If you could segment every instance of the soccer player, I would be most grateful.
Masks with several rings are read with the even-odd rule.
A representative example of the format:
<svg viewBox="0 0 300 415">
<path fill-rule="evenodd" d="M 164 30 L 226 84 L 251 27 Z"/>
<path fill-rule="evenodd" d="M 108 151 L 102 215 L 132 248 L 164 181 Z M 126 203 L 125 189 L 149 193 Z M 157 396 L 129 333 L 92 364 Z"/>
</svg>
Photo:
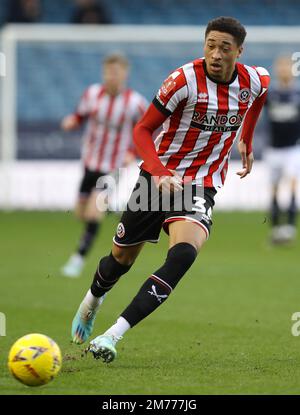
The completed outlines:
<svg viewBox="0 0 300 415">
<path fill-rule="evenodd" d="M 164 263 L 148 277 L 132 301 L 112 326 L 107 331 L 90 342 L 88 349 L 97 358 L 101 358 L 108 363 L 116 357 L 116 344 L 123 336 L 126 331 L 139 323 L 167 300 L 181 279 L 193 264 L 204 243 L 208 239 L 212 222 L 211 214 L 217 189 L 223 185 L 227 170 L 229 156 L 234 141 L 238 136 L 243 168 L 237 174 L 244 179 L 251 171 L 253 162 L 252 139 L 256 122 L 264 103 L 269 82 L 269 75 L 266 69 L 259 67 L 250 67 L 236 62 L 242 52 L 246 31 L 238 20 L 228 17 L 219 17 L 209 22 L 205 34 L 204 57 L 190 62 L 175 70 L 164 82 L 146 113 L 134 129 L 134 140 L 138 154 L 143 160 L 136 190 L 146 181 L 151 189 L 152 199 L 171 193 L 171 202 L 188 186 L 192 187 L 191 206 L 178 210 L 177 204 L 171 205 L 169 210 L 135 210 L 130 208 L 135 202 L 131 198 L 117 228 L 111 253 L 101 259 L 95 273 L 94 279 L 73 320 L 72 329 L 73 342 L 81 344 L 91 335 L 96 314 L 106 294 L 131 267 L 142 249 L 146 241 L 157 242 L 162 226 L 169 236 L 169 249 Z M 163 130 L 153 143 L 153 132 L 163 124 Z M 152 188 L 159 189 L 153 194 Z M 137 196 L 133 191 L 133 199 Z"/>
<path fill-rule="evenodd" d="M 84 222 L 84 230 L 76 251 L 62 269 L 63 276 L 74 277 L 79 276 L 84 265 L 85 257 L 91 248 L 93 242 L 99 230 L 100 225 L 105 215 L 105 207 L 104 200 L 99 199 L 99 193 L 96 188 L 98 178 L 106 175 L 125 165 L 127 165 L 135 159 L 132 135 L 133 127 L 145 111 L 148 105 L 146 99 L 137 92 L 126 87 L 129 70 L 128 60 L 123 55 L 114 54 L 106 57 L 103 63 L 103 84 L 94 84 L 88 87 L 82 97 L 75 113 L 67 116 L 62 121 L 62 128 L 66 131 L 77 129 L 85 122 L 87 122 L 83 143 L 82 156 L 84 168 L 84 174 L 80 185 L 79 196 L 75 209 L 76 216 Z"/>
<path fill-rule="evenodd" d="M 292 71 L 292 61 L 290 57 L 280 56 L 275 60 L 275 71 L 277 80 L 277 84 L 270 88 L 268 99 L 266 103 L 267 114 L 270 126 L 270 142 L 269 147 L 266 152 L 266 160 L 270 168 L 272 185 L 271 190 L 272 194 L 271 199 L 270 213 L 272 230 L 271 238 L 271 242 L 275 244 L 290 242 L 296 237 L 296 218 L 297 212 L 296 199 L 297 179 L 300 169 L 300 89 L 294 79 Z M 287 179 L 290 200 L 287 212 L 283 212 L 280 208 L 278 199 L 280 183 L 283 178 Z"/>
</svg>

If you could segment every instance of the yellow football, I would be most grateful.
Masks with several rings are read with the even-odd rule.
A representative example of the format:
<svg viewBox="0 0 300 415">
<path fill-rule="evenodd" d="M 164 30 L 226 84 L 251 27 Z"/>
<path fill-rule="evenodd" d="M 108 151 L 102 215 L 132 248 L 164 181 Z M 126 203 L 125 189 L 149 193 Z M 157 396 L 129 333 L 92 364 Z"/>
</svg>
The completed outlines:
<svg viewBox="0 0 300 415">
<path fill-rule="evenodd" d="M 14 377 L 22 383 L 28 386 L 38 386 L 43 385 L 51 381 L 59 372 L 62 363 L 61 352 L 57 344 L 52 339 L 45 335 L 33 333 L 23 336 L 14 343 L 10 350 L 8 360 L 8 366 L 11 373 Z"/>
</svg>

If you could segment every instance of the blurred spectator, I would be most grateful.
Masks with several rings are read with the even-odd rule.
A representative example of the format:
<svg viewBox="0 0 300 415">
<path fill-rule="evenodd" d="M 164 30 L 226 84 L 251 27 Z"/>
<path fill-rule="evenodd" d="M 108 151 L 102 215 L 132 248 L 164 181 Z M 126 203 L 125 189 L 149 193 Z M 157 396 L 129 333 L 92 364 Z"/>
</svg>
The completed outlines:
<svg viewBox="0 0 300 415">
<path fill-rule="evenodd" d="M 41 7 L 40 0 L 9 0 L 8 12 L 7 21 L 9 23 L 34 23 L 40 20 L 41 11 Z"/>
<path fill-rule="evenodd" d="M 293 62 L 290 56 L 279 56 L 275 62 L 275 83 L 269 92 L 268 99 L 266 105 L 267 115 L 270 123 L 271 137 L 269 148 L 266 151 L 266 159 L 271 171 L 271 179 L 272 183 L 271 188 L 272 198 L 270 211 L 272 230 L 271 242 L 275 244 L 291 242 L 296 237 L 296 218 L 297 214 L 296 197 L 297 181 L 299 180 L 300 164 L 300 87 L 296 84 L 292 69 Z M 282 211 L 279 205 L 279 186 L 283 179 L 285 179 L 283 186 L 289 191 L 290 197 L 289 205 L 286 212 Z"/>
<path fill-rule="evenodd" d="M 106 11 L 103 6 L 98 1 L 94 0 L 76 0 L 77 7 L 74 11 L 72 19 L 72 23 L 93 24 L 104 24 L 111 23 L 107 16 Z"/>
</svg>

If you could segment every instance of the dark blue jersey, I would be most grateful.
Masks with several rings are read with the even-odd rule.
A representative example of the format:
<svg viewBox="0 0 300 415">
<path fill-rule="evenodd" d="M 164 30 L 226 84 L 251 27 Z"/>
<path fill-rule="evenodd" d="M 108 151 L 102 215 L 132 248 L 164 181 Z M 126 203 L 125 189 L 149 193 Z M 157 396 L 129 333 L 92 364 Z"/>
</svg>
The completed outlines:
<svg viewBox="0 0 300 415">
<path fill-rule="evenodd" d="M 271 134 L 270 141 L 270 146 L 278 148 L 294 146 L 297 142 L 300 143 L 300 88 L 294 85 L 287 89 L 283 89 L 279 87 L 269 89 L 266 106 L 266 110 L 270 125 L 270 130 Z"/>
</svg>

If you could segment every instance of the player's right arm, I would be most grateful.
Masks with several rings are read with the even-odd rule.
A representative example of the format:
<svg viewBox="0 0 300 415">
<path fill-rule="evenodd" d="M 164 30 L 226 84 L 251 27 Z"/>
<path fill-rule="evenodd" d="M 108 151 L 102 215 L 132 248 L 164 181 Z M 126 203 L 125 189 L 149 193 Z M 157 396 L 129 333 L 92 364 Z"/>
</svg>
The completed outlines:
<svg viewBox="0 0 300 415">
<path fill-rule="evenodd" d="M 87 119 L 91 112 L 93 102 L 95 99 L 95 94 L 97 91 L 97 85 L 92 85 L 85 90 L 81 97 L 78 105 L 74 113 L 68 115 L 63 118 L 61 124 L 61 128 L 65 131 L 71 131 L 76 129 L 80 127 L 83 122 Z"/>
<path fill-rule="evenodd" d="M 182 189 L 181 180 L 173 171 L 167 169 L 161 162 L 157 154 L 155 146 L 152 137 L 154 131 L 158 129 L 168 117 L 168 115 L 162 113 L 152 103 L 141 120 L 137 124 L 134 129 L 133 137 L 137 152 L 143 161 L 143 169 L 150 173 L 154 178 L 157 187 L 166 192 Z"/>
<path fill-rule="evenodd" d="M 61 128 L 65 131 L 67 132 L 70 131 L 77 129 L 81 124 L 81 123 L 76 115 L 77 114 L 70 114 L 66 116 L 65 116 L 62 121 L 61 124 Z"/>
<path fill-rule="evenodd" d="M 168 169 L 163 165 L 159 158 L 152 138 L 153 134 L 175 110 L 180 102 L 187 97 L 187 87 L 185 78 L 182 68 L 171 74 L 163 84 L 155 98 L 142 118 L 135 126 L 133 134 L 133 138 L 137 152 L 144 162 L 142 167 L 153 176 L 158 187 L 166 191 L 182 190 L 181 179 L 175 172 Z"/>
<path fill-rule="evenodd" d="M 247 176 L 251 172 L 254 160 L 252 146 L 254 131 L 256 125 L 260 114 L 264 105 L 266 101 L 268 89 L 270 81 L 270 76 L 268 72 L 265 68 L 258 67 L 256 70 L 259 76 L 261 85 L 261 90 L 258 96 L 257 96 L 249 110 L 247 112 L 243 123 L 242 128 L 240 139 L 238 145 L 238 149 L 241 156 L 243 169 L 237 173 L 241 179 Z"/>
</svg>

